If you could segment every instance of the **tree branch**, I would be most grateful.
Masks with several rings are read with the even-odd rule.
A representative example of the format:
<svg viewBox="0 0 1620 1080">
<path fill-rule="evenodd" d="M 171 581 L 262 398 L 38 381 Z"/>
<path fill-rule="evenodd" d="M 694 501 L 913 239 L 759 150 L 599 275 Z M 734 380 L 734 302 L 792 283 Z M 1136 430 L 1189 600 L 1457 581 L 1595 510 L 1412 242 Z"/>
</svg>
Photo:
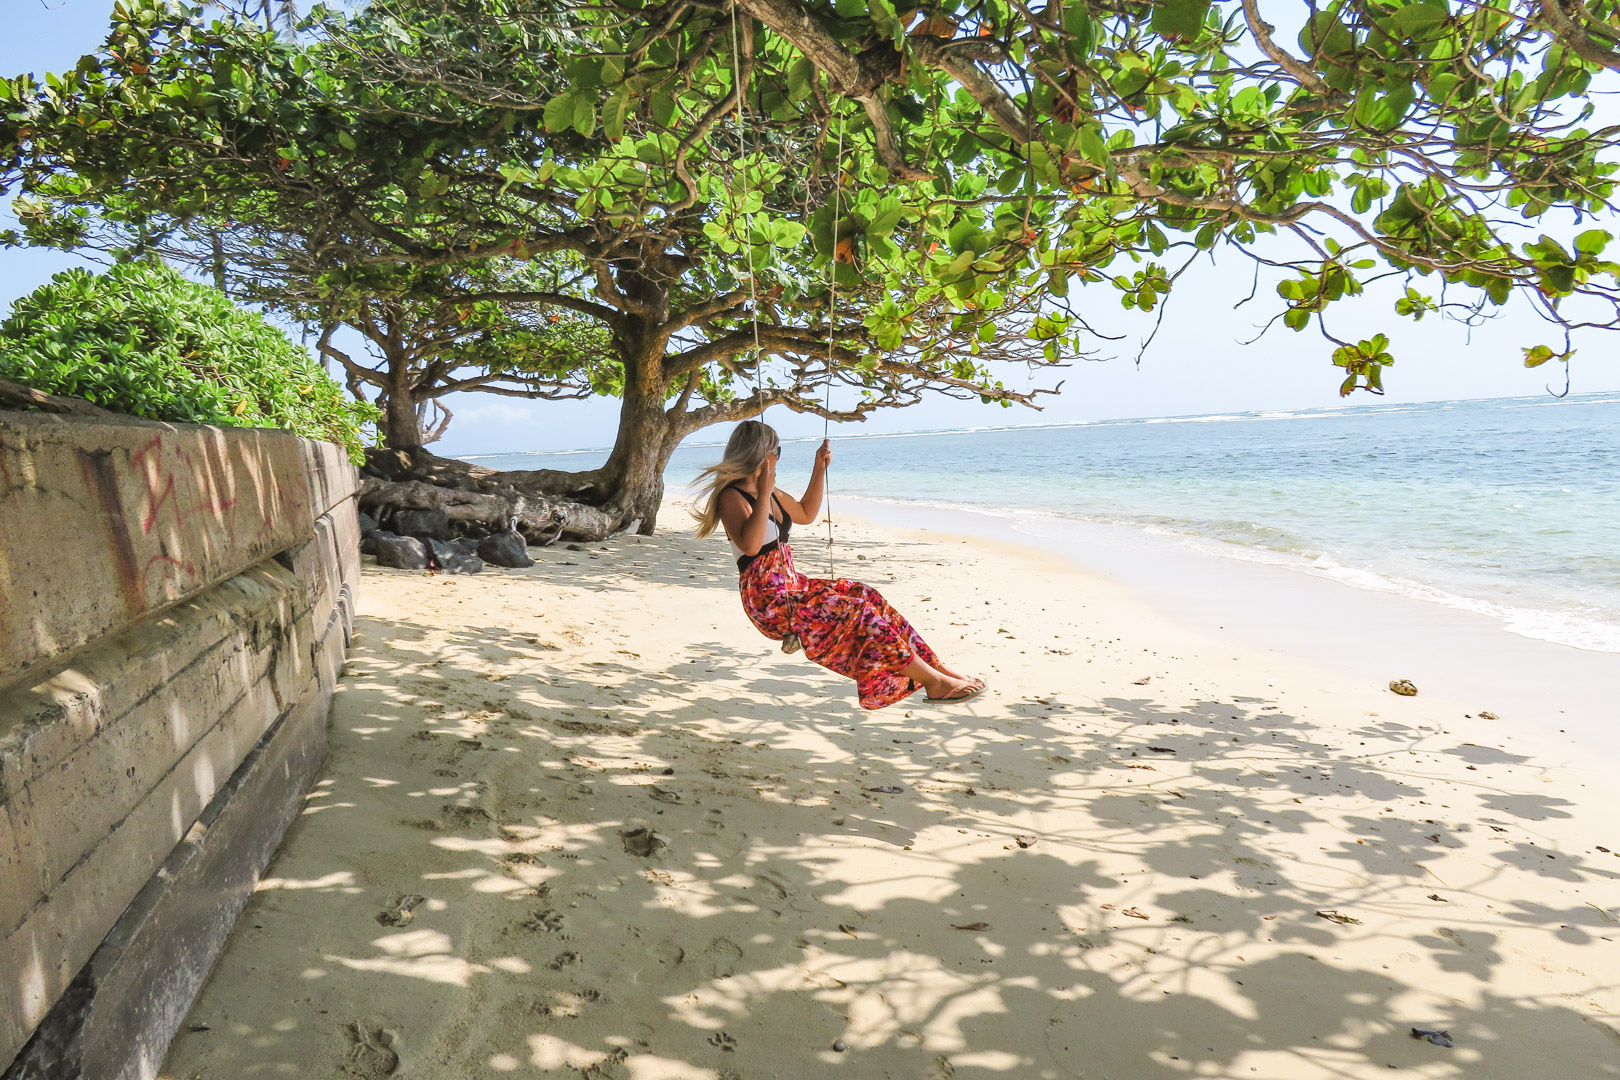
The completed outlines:
<svg viewBox="0 0 1620 1080">
<path fill-rule="evenodd" d="M 1314 93 L 1326 96 L 1336 93 L 1310 67 L 1275 43 L 1271 35 L 1275 32 L 1275 27 L 1264 21 L 1259 12 L 1257 0 L 1243 0 L 1242 6 L 1247 24 L 1258 45 L 1263 52 L 1303 86 Z"/>
</svg>

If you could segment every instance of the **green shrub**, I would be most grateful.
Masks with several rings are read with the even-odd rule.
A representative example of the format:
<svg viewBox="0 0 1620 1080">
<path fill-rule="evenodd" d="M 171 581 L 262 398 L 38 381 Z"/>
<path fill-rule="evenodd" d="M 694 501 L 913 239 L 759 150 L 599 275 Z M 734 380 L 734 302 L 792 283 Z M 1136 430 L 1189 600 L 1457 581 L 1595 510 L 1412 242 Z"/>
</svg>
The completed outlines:
<svg viewBox="0 0 1620 1080">
<path fill-rule="evenodd" d="M 102 275 L 75 268 L 58 274 L 47 284 L 15 302 L 10 316 L 0 325 L 0 375 L 45 392 L 85 399 L 112 411 L 159 420 L 247 427 L 274 427 L 341 444 L 357 462 L 362 450 L 361 427 L 377 418 L 374 407 L 352 400 L 308 354 L 257 314 L 239 307 L 219 290 L 189 281 L 165 265 L 143 262 L 118 265 Z"/>
</svg>

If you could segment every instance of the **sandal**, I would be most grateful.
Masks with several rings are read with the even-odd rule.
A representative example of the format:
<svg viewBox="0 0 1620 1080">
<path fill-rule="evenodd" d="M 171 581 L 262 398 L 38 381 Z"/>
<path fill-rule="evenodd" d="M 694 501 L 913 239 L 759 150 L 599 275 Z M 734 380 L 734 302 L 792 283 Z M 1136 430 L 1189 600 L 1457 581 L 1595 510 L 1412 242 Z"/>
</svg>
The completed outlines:
<svg viewBox="0 0 1620 1080">
<path fill-rule="evenodd" d="M 952 704 L 967 702 L 982 694 L 987 688 L 987 684 L 981 679 L 976 679 L 964 686 L 960 687 L 943 697 L 934 697 L 925 695 L 924 700 L 931 703 Z"/>
</svg>

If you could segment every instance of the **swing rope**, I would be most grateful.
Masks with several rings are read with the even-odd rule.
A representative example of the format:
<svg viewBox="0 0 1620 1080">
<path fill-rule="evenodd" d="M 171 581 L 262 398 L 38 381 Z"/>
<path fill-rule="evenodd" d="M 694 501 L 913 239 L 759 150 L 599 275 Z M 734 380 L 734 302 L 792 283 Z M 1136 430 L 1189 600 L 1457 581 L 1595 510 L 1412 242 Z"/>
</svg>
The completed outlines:
<svg viewBox="0 0 1620 1080">
<path fill-rule="evenodd" d="M 830 400 L 835 351 L 834 330 L 836 323 L 836 270 L 838 263 L 838 229 L 841 218 L 841 196 L 843 172 L 842 151 L 844 128 L 843 116 L 840 115 L 834 163 L 835 173 L 831 238 L 832 242 L 829 265 L 828 353 L 824 378 L 824 442 L 830 441 Z M 828 577 L 835 578 L 834 557 L 834 525 L 831 511 L 830 494 L 824 481 L 823 494 L 827 532 Z"/>
<path fill-rule="evenodd" d="M 833 210 L 833 248 L 829 260 L 828 356 L 824 381 L 824 442 L 830 441 L 830 405 L 832 376 L 835 354 L 833 331 L 836 318 L 836 280 L 838 228 L 841 208 L 844 120 L 840 114 L 835 159 L 835 180 Z M 747 262 L 751 320 L 754 343 L 753 379 L 755 396 L 763 399 L 762 381 L 763 353 L 760 336 L 758 300 L 752 238 L 753 211 L 744 213 L 744 244 Z M 744 97 L 740 56 L 740 35 L 737 16 L 738 0 L 733 0 L 730 11 L 736 120 L 740 148 L 743 152 L 742 188 L 743 206 L 747 199 L 747 137 L 742 105 Z M 827 489 L 824 481 L 823 501 L 826 509 L 828 570 L 829 577 L 834 577 L 834 526 Z M 769 407 L 760 409 L 762 418 Z"/>
<path fill-rule="evenodd" d="M 752 239 L 753 212 L 745 212 L 743 241 L 747 261 L 751 320 L 754 343 L 753 383 L 756 397 L 762 397 L 761 370 L 763 363 L 759 327 L 757 291 Z M 743 86 L 740 58 L 740 38 L 737 16 L 738 0 L 733 0 L 731 7 L 731 32 L 733 47 L 735 110 L 739 146 L 743 153 L 742 182 L 742 204 L 746 207 L 748 195 L 747 158 L 747 137 L 742 105 L 746 90 Z"/>
</svg>

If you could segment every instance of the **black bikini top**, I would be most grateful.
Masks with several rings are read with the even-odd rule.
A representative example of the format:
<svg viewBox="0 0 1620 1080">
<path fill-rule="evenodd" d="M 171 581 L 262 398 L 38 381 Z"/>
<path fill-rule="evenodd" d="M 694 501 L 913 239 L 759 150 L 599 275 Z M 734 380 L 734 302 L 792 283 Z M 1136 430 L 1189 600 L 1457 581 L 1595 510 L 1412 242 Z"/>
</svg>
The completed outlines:
<svg viewBox="0 0 1620 1080">
<path fill-rule="evenodd" d="M 737 559 L 739 573 L 745 570 L 755 559 L 776 549 L 780 544 L 788 542 L 793 522 L 773 490 L 772 500 L 781 517 L 772 516 L 770 520 L 777 526 L 778 538 L 763 545 L 755 555 L 740 555 Z M 745 498 L 751 507 L 757 505 L 757 498 L 734 485 L 730 488 Z"/>
</svg>

